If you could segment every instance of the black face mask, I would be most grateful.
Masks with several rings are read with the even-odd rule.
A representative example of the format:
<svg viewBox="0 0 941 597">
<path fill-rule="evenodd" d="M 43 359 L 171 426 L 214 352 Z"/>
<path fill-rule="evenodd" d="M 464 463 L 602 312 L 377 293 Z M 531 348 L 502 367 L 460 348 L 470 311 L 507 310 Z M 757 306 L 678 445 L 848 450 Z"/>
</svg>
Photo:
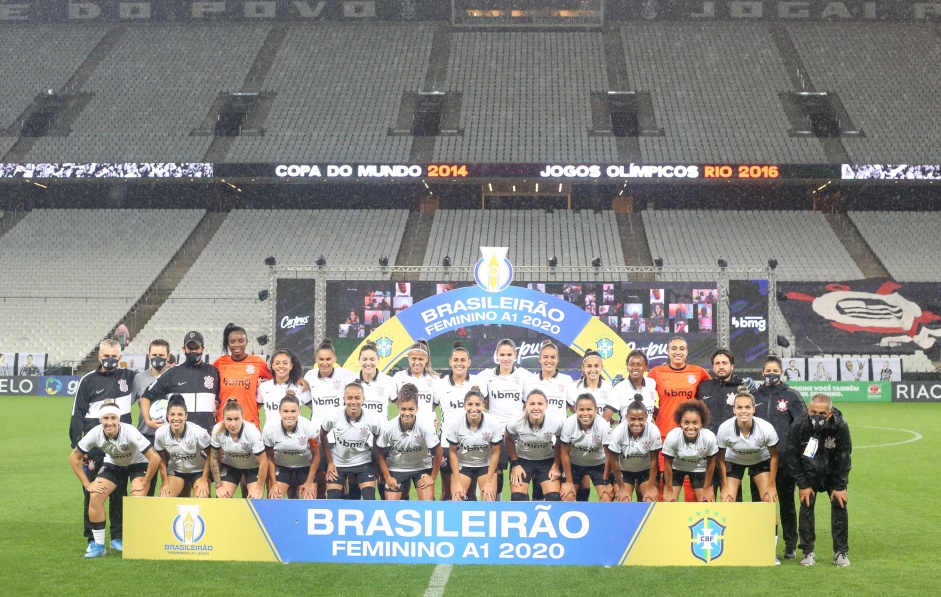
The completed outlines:
<svg viewBox="0 0 941 597">
<path fill-rule="evenodd" d="M 817 431 L 822 430 L 826 422 L 827 418 L 822 415 L 814 415 L 809 417 L 812 425 L 813 429 Z"/>
<path fill-rule="evenodd" d="M 780 375 L 773 375 L 769 374 L 764 376 L 766 383 L 770 386 L 776 385 L 780 380 Z"/>
<path fill-rule="evenodd" d="M 192 365 L 196 364 L 201 361 L 202 355 L 196 352 L 189 352 L 184 354 L 187 362 Z"/>
<path fill-rule="evenodd" d="M 157 370 L 162 370 L 166 365 L 168 359 L 161 357 L 152 357 L 151 360 L 151 367 Z"/>
<path fill-rule="evenodd" d="M 115 371 L 118 368 L 119 362 L 117 358 L 109 357 L 104 357 L 101 361 L 101 366 L 104 371 L 109 372 Z"/>
</svg>

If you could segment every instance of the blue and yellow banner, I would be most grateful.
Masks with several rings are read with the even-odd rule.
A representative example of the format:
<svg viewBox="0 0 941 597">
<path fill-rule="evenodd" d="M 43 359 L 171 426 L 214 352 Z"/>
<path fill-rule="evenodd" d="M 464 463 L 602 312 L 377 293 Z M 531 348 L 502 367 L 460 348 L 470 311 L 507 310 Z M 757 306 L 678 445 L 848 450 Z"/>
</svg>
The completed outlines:
<svg viewBox="0 0 941 597">
<path fill-rule="evenodd" d="M 775 506 L 762 503 L 664 503 L 462 502 L 404 502 L 321 500 L 246 500 L 143 498 L 125 499 L 124 557 L 132 559 L 174 559 L 357 563 L 426 563 L 473 564 L 726 566 L 773 566 Z"/>
</svg>

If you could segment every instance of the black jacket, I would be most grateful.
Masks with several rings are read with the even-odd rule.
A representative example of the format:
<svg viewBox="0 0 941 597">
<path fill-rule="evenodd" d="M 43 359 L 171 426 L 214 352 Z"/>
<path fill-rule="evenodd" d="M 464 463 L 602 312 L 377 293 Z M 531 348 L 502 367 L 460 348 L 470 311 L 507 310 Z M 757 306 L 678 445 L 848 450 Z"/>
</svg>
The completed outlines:
<svg viewBox="0 0 941 597">
<path fill-rule="evenodd" d="M 189 421 L 203 428 L 211 434 L 216 421 L 216 413 L 218 409 L 220 378 L 217 368 L 201 361 L 194 365 L 184 362 L 168 369 L 144 392 L 143 396 L 152 401 L 168 398 L 171 394 L 181 394 L 186 402 Z"/>
<path fill-rule="evenodd" d="M 794 421 L 802 418 L 806 419 L 807 408 L 800 394 L 782 381 L 774 386 L 763 385 L 753 392 L 756 408 L 755 415 L 771 423 L 780 438 L 777 446 L 780 460 L 789 458 L 788 448 L 790 441 L 791 427 Z"/>
<path fill-rule="evenodd" d="M 97 369 L 82 377 L 76 390 L 69 429 L 70 442 L 73 449 L 84 435 L 100 423 L 99 409 L 101 401 L 112 399 L 120 409 L 120 422 L 132 424 L 131 416 L 132 394 L 135 371 L 128 369 L 120 368 L 107 374 Z"/>
<path fill-rule="evenodd" d="M 848 483 L 848 476 L 851 469 L 851 457 L 852 445 L 849 427 L 838 409 L 832 408 L 833 413 L 821 430 L 815 431 L 808 416 L 801 417 L 793 423 L 792 430 L 791 456 L 788 460 L 796 483 L 802 490 L 811 487 L 817 491 L 846 490 Z M 814 457 L 803 455 L 808 442 L 817 437 L 817 450 Z"/>
<path fill-rule="evenodd" d="M 708 427 L 713 433 L 717 433 L 719 426 L 734 415 L 733 408 L 735 396 L 738 392 L 738 387 L 743 384 L 740 378 L 733 375 L 727 380 L 711 379 L 700 383 L 697 389 L 696 398 L 703 401 L 709 409 L 711 417 Z"/>
</svg>

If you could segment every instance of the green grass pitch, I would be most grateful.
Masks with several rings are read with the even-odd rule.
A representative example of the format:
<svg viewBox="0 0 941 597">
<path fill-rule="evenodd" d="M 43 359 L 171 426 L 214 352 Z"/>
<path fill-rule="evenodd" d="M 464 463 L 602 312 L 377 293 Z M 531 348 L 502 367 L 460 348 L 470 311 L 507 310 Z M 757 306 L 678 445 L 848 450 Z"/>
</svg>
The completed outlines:
<svg viewBox="0 0 941 597">
<path fill-rule="evenodd" d="M 454 566 L 445 591 L 446 596 L 465 597 L 592 595 L 862 595 L 921 596 L 935 594 L 941 557 L 941 532 L 938 511 L 941 476 L 932 455 L 941 451 L 938 429 L 941 411 L 935 404 L 838 404 L 850 424 L 855 445 L 849 489 L 851 568 L 838 570 L 830 562 L 829 505 L 818 503 L 817 566 L 806 569 L 789 560 L 778 567 L 758 569 L 716 568 L 635 568 L 508 566 Z M 433 565 L 357 565 L 208 562 L 125 561 L 115 552 L 94 560 L 83 559 L 80 488 L 67 463 L 70 398 L 3 397 L 3 431 L 0 435 L 0 501 L 3 509 L 0 539 L 0 595 L 187 595 L 278 594 L 422 596 L 434 569 Z M 914 437 L 904 429 L 924 435 L 919 441 L 894 445 Z"/>
</svg>

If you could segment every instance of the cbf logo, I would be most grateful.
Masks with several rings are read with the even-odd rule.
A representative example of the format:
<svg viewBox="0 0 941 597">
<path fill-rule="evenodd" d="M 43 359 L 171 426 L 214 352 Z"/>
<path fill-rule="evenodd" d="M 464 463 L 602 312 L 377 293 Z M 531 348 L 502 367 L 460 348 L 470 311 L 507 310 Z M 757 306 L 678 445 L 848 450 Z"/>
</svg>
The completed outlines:
<svg viewBox="0 0 941 597">
<path fill-rule="evenodd" d="M 385 358 L 391 356 L 393 343 L 388 337 L 380 337 L 376 342 L 377 353 L 380 358 Z"/>
<path fill-rule="evenodd" d="M 193 545 L 199 542 L 203 538 L 205 531 L 205 523 L 203 519 L 199 514 L 200 506 L 188 505 L 178 505 L 178 516 L 173 520 L 172 527 L 173 533 L 176 539 L 181 543 L 185 545 Z"/>
<path fill-rule="evenodd" d="M 608 338 L 603 338 L 596 342 L 596 347 L 598 352 L 602 359 L 607 359 L 613 356 L 614 349 L 614 345 L 613 341 Z"/>
<path fill-rule="evenodd" d="M 57 395 L 62 389 L 62 384 L 59 378 L 51 377 L 46 380 L 45 385 L 45 390 L 48 395 Z"/>
<path fill-rule="evenodd" d="M 721 557 L 724 551 L 724 533 L 726 526 L 722 525 L 714 518 L 708 516 L 701 518 L 689 527 L 691 534 L 691 547 L 692 555 L 707 564 Z"/>
<path fill-rule="evenodd" d="M 508 247 L 480 247 L 482 256 L 477 263 L 474 270 L 475 282 L 482 289 L 487 292 L 501 292 L 511 285 L 513 277 L 513 268 L 507 257 Z"/>
</svg>

